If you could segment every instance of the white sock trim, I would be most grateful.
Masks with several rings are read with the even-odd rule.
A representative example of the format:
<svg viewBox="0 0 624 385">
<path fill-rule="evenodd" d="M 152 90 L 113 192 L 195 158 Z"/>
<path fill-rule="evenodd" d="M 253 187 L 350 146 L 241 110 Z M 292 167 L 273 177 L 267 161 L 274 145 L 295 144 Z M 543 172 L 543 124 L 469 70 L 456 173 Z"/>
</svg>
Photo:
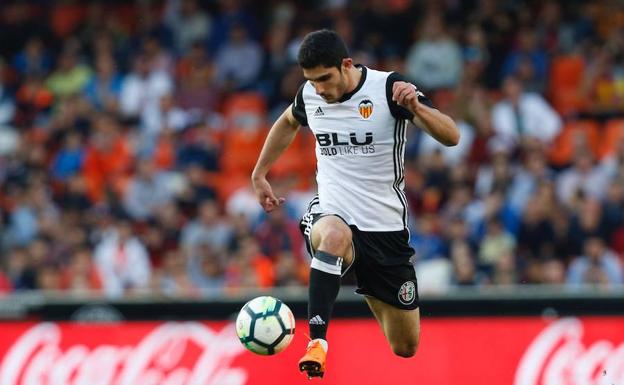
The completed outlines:
<svg viewBox="0 0 624 385">
<path fill-rule="evenodd" d="M 309 346 L 313 343 L 318 341 L 321 345 L 326 353 L 328 352 L 328 343 L 326 340 L 322 339 L 313 339 L 315 340 L 311 340 L 308 345 Z"/>
<path fill-rule="evenodd" d="M 340 276 L 341 274 L 341 267 L 340 265 L 330 264 L 326 262 L 324 262 L 316 258 L 313 258 L 311 262 L 311 268 L 313 268 L 322 271 L 326 273 Z"/>
</svg>

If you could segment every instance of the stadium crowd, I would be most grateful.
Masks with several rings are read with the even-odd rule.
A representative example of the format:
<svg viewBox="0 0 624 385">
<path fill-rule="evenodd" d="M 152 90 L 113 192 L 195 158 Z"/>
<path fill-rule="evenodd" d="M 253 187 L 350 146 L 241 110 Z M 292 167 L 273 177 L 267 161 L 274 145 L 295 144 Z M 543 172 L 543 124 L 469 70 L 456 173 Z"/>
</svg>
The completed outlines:
<svg viewBox="0 0 624 385">
<path fill-rule="evenodd" d="M 406 150 L 406 189 L 411 209 L 411 242 L 421 291 L 443 291 L 456 285 L 587 284 L 606 286 L 624 283 L 624 11 L 616 2 L 489 0 L 457 1 L 377 0 L 347 1 L 141 0 L 133 1 L 3 1 L 0 10 L 0 289 L 4 293 L 31 289 L 99 292 L 112 297 L 144 292 L 169 296 L 194 296 L 235 292 L 246 287 L 305 286 L 308 260 L 297 223 L 314 193 L 314 139 L 305 128 L 271 173 L 277 195 L 287 197 L 285 208 L 269 215 L 263 214 L 249 185 L 249 176 L 271 122 L 291 103 L 303 79 L 296 62 L 298 44 L 307 32 L 324 27 L 335 29 L 345 39 L 356 62 L 376 68 L 400 71 L 413 80 L 438 107 L 455 118 L 463 136 L 458 147 L 444 148 L 414 126 L 409 129 Z"/>
</svg>

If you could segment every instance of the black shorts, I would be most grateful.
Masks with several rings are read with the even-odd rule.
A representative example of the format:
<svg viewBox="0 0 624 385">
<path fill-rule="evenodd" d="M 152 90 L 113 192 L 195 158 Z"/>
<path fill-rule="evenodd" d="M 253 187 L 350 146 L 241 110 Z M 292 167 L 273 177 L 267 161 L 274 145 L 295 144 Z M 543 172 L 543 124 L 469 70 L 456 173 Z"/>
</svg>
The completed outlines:
<svg viewBox="0 0 624 385">
<path fill-rule="evenodd" d="M 415 250 L 409 246 L 409 233 L 407 229 L 399 231 L 387 232 L 374 232 L 362 231 L 351 224 L 353 248 L 353 259 L 352 264 L 343 269 L 343 275 L 352 270 L 355 274 L 357 285 L 356 293 L 373 297 L 400 309 L 410 310 L 418 308 L 419 302 L 415 269 L 410 260 Z M 336 214 L 307 213 L 300 223 L 300 227 L 306 241 L 306 246 L 311 256 L 313 256 L 312 243 L 309 235 L 313 224 L 323 216 Z"/>
</svg>

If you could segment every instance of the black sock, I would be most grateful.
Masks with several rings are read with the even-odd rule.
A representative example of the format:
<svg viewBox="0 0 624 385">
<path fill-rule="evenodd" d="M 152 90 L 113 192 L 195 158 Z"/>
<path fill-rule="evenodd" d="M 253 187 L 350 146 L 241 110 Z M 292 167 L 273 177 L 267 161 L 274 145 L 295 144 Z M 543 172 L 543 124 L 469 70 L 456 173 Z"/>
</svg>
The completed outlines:
<svg viewBox="0 0 624 385">
<path fill-rule="evenodd" d="M 340 282 L 341 278 L 340 274 L 332 274 L 315 268 L 313 263 L 310 272 L 309 295 L 308 313 L 310 336 L 313 339 L 321 338 L 326 339 L 328 325 L 336 298 L 340 288 Z M 323 263 L 333 262 L 339 267 L 342 259 L 336 256 L 322 251 L 317 251 L 314 256 Z"/>
</svg>

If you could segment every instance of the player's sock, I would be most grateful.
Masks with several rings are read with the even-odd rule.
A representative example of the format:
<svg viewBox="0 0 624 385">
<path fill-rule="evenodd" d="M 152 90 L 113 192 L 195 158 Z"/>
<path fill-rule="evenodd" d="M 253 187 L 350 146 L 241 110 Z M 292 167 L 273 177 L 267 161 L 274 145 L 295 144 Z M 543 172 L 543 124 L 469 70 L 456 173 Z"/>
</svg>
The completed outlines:
<svg viewBox="0 0 624 385">
<path fill-rule="evenodd" d="M 309 342 L 308 345 L 309 346 L 313 345 L 315 342 L 319 342 L 323 348 L 326 354 L 328 351 L 328 343 L 325 339 L 317 338 L 318 339 L 314 339 Z"/>
<path fill-rule="evenodd" d="M 342 258 L 323 251 L 317 251 L 311 263 L 308 310 L 310 335 L 311 339 L 319 339 L 326 340 L 327 327 L 340 286 Z"/>
</svg>

